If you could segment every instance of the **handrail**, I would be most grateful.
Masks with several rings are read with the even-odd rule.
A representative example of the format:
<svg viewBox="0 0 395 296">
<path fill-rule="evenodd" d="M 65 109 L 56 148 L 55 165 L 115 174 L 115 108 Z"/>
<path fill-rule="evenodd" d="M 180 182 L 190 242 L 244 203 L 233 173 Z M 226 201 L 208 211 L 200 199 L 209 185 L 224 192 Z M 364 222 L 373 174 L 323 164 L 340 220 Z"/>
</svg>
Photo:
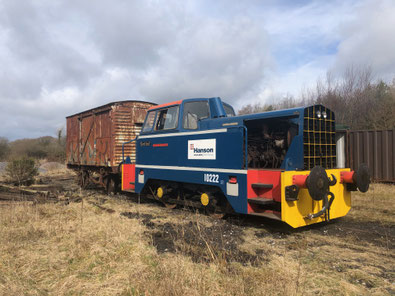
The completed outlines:
<svg viewBox="0 0 395 296">
<path fill-rule="evenodd" d="M 125 160 L 124 157 L 124 145 L 127 144 L 132 143 L 132 142 L 137 140 L 137 137 L 129 141 L 122 143 L 122 162 L 123 164 Z"/>
<path fill-rule="evenodd" d="M 246 126 L 243 126 L 245 131 L 245 169 L 248 169 L 248 131 Z"/>
<path fill-rule="evenodd" d="M 245 169 L 248 169 L 248 134 L 247 127 L 244 125 L 239 127 L 243 127 L 243 128 L 245 132 L 245 154 L 244 158 L 246 159 L 244 159 L 245 165 Z"/>
</svg>

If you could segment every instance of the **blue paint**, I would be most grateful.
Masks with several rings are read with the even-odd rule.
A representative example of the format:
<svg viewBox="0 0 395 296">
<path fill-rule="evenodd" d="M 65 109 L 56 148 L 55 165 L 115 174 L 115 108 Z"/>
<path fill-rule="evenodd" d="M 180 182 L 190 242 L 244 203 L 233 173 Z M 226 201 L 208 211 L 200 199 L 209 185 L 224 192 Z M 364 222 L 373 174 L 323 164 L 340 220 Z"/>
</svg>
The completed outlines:
<svg viewBox="0 0 395 296">
<path fill-rule="evenodd" d="M 183 100 L 180 106 L 178 124 L 175 129 L 158 131 L 153 129 L 142 132 L 136 141 L 136 177 L 140 171 L 139 165 L 158 166 L 154 168 L 144 168 L 144 184 L 136 182 L 136 192 L 141 192 L 146 182 L 150 179 L 215 186 L 221 189 L 236 212 L 241 213 L 247 213 L 247 175 L 233 172 L 215 172 L 216 169 L 235 170 L 244 170 L 246 165 L 245 141 L 248 130 L 245 125 L 250 121 L 255 120 L 286 117 L 299 126 L 298 133 L 294 138 L 281 165 L 281 170 L 303 170 L 303 120 L 304 108 L 298 108 L 232 117 L 227 117 L 220 98 L 197 98 Z M 184 104 L 192 101 L 207 101 L 210 108 L 210 117 L 197 122 L 197 129 L 193 130 L 182 128 Z M 188 141 L 197 140 L 209 140 L 214 138 L 216 142 L 215 153 L 215 159 L 188 159 Z M 231 176 L 236 176 L 239 186 L 239 196 L 235 197 L 226 194 L 226 184 Z M 204 173 L 214 173 L 219 175 L 219 184 L 205 183 Z M 193 168 L 193 170 L 183 169 L 185 170 L 163 168 L 159 166 Z M 170 106 L 153 109 L 159 111 Z M 212 167 L 213 172 L 209 172 Z M 203 169 L 196 172 L 199 168 Z"/>
</svg>

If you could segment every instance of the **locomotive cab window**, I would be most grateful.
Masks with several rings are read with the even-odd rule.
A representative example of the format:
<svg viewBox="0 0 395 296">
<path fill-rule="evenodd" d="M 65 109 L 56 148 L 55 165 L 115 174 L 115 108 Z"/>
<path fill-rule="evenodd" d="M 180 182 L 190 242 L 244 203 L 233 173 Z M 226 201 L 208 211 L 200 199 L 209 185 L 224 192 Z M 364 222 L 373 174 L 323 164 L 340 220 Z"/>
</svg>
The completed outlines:
<svg viewBox="0 0 395 296">
<path fill-rule="evenodd" d="M 173 129 L 177 128 L 178 124 L 178 122 L 179 106 L 176 106 L 164 109 L 163 109 L 159 111 L 158 112 L 157 118 L 155 126 L 155 130 L 166 130 Z"/>
<path fill-rule="evenodd" d="M 198 121 L 210 117 L 209 106 L 207 101 L 197 101 L 193 102 L 187 102 L 184 104 L 183 123 L 183 128 L 186 129 L 197 129 L 198 125 Z"/>
<path fill-rule="evenodd" d="M 156 112 L 157 111 L 151 111 L 147 114 L 145 122 L 142 129 L 142 132 L 147 132 L 151 131 L 154 123 Z"/>
<path fill-rule="evenodd" d="M 234 111 L 233 107 L 226 103 L 223 103 L 223 106 L 226 113 L 227 117 L 232 117 L 236 116 Z"/>
</svg>

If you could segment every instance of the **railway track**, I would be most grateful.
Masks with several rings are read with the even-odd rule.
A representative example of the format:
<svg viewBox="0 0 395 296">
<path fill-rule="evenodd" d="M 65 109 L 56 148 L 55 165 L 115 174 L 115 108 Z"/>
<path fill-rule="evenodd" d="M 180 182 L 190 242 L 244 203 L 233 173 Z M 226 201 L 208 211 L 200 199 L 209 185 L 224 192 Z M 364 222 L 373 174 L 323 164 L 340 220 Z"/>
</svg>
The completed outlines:
<svg viewBox="0 0 395 296">
<path fill-rule="evenodd" d="M 61 201 L 65 199 L 75 198 L 76 196 L 75 190 L 72 190 L 72 188 L 64 188 L 63 183 L 67 183 L 73 180 L 75 178 L 67 176 L 68 177 L 56 178 L 52 179 L 48 178 L 45 180 L 46 184 L 35 184 L 31 186 L 15 186 L 4 182 L 0 182 L 0 203 L 5 204 L 14 204 L 17 202 L 31 202 L 35 203 L 56 202 Z"/>
</svg>

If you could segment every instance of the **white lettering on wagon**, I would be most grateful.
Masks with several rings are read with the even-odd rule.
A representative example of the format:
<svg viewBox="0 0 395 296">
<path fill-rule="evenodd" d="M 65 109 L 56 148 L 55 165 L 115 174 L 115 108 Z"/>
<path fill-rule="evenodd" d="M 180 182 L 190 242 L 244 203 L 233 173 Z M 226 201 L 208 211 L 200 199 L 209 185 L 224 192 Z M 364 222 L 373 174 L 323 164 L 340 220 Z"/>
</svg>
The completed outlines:
<svg viewBox="0 0 395 296">
<path fill-rule="evenodd" d="M 189 140 L 188 143 L 188 159 L 198 159 L 215 160 L 216 158 L 216 139 L 206 139 L 202 140 Z"/>
</svg>

